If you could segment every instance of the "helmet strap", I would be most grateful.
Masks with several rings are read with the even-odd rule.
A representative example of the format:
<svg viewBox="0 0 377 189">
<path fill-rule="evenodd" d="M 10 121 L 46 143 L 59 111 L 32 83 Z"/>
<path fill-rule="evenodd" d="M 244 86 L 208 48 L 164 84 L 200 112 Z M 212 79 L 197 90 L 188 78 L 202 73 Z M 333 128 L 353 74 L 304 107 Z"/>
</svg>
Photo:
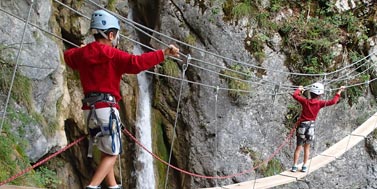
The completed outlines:
<svg viewBox="0 0 377 189">
<path fill-rule="evenodd" d="M 119 43 L 119 39 L 120 37 L 119 32 L 120 31 L 116 32 L 115 38 L 110 42 L 112 42 L 112 46 L 115 47 L 117 47 Z"/>
<path fill-rule="evenodd" d="M 109 38 L 103 30 L 96 29 L 92 29 L 92 33 L 95 34 L 99 34 L 97 33 L 101 34 L 105 39 L 111 40 Z M 119 43 L 119 39 L 120 37 L 119 32 L 116 32 L 115 38 L 112 40 L 111 41 L 113 47 L 117 47 L 117 46 Z"/>
<path fill-rule="evenodd" d="M 100 30 L 97 29 L 98 33 L 100 33 L 105 39 L 109 39 L 107 35 L 106 35 L 104 31 Z"/>
</svg>

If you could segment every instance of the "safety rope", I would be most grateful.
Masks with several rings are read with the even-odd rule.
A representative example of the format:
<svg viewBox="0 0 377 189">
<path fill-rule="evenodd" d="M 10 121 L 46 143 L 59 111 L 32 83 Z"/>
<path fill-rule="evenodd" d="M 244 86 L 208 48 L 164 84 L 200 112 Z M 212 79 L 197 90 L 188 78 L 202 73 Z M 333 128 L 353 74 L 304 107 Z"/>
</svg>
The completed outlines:
<svg viewBox="0 0 377 189">
<path fill-rule="evenodd" d="M 85 139 L 87 135 L 84 135 L 82 136 L 63 148 L 54 153 L 40 161 L 35 164 L 34 165 L 27 168 L 11 177 L 1 182 L 0 181 L 0 186 L 1 186 L 10 182 L 21 176 L 35 168 L 43 164 L 53 158 L 70 148 L 80 142 L 84 139 Z"/>
<path fill-rule="evenodd" d="M 25 29 L 28 24 L 28 18 L 25 25 Z M 1 124 L 0 131 L 1 131 L 1 127 L 3 126 Z M 29 10 L 29 15 L 30 15 L 30 10 Z M 374 54 L 374 53 L 371 53 L 370 55 Z M 367 58 L 367 56 L 363 58 Z M 185 81 L 182 79 L 181 81 Z M 374 79 L 370 81 L 374 81 Z M 337 70 L 340 71 L 341 69 Z M 3 114 L 4 117 L 5 113 Z M 21 43 L 21 46 L 22 46 L 22 43 Z M 250 64 L 248 64 L 249 66 Z M 287 72 L 288 74 L 289 72 Z M 361 85 L 360 83 L 359 85 Z M 33 3 L 33 0 L 32 3 Z M 21 48 L 20 49 L 21 50 Z M 4 120 L 4 118 L 3 119 Z M 369 55 L 368 55 L 369 56 Z M 18 59 L 18 58 L 17 58 Z M 345 69 L 345 68 L 344 68 Z M 325 75 L 326 76 L 326 75 Z M 355 85 L 356 86 L 356 85 Z M 178 105 L 179 105 L 179 104 Z M 174 131 L 175 131 L 175 130 Z M 174 135 L 173 135 L 174 136 Z M 170 160 L 169 160 L 170 161 Z M 169 166 L 170 167 L 170 166 Z M 0 184 L 1 185 L 1 184 Z"/>
<path fill-rule="evenodd" d="M 316 77 L 320 76 L 331 75 L 346 69 L 349 67 L 346 67 L 336 70 L 332 72 L 316 74 L 306 74 L 295 72 L 287 72 L 279 70 L 266 68 L 256 65 L 245 62 L 240 61 L 211 52 L 199 48 L 179 40 L 171 37 L 149 28 L 145 26 L 134 21 L 124 17 L 106 8 L 91 0 L 87 0 L 98 8 L 100 8 L 109 12 L 123 21 L 149 37 L 161 42 L 161 40 L 157 39 L 153 34 L 149 34 L 147 31 L 157 34 L 168 39 L 176 42 L 183 45 L 207 54 L 236 63 L 240 64 L 245 66 L 272 72 L 281 73 L 299 76 L 311 76 Z M 354 63 L 349 66 L 350 67 L 358 63 L 375 54 L 375 52 L 372 52 L 372 53 L 359 60 L 354 62 Z"/>
<path fill-rule="evenodd" d="M 8 94 L 6 100 L 1 122 L 0 127 L 0 132 L 1 134 L 2 130 L 5 120 L 8 106 L 15 78 L 16 75 L 19 62 L 19 58 L 23 47 L 24 41 L 25 36 L 27 28 L 31 14 L 31 12 L 34 2 L 35 1 L 31 0 L 31 5 L 30 3 L 28 14 L 24 27 L 21 39 L 20 46 L 17 53 L 15 64 L 15 66 L 13 70 L 11 81 L 9 88 Z"/>
<path fill-rule="evenodd" d="M 185 74 L 187 70 L 191 59 L 191 55 L 189 53 L 187 57 L 186 63 L 182 65 L 183 67 L 181 76 L 182 80 L 180 84 L 178 99 L 177 103 L 176 114 L 174 122 L 174 125 L 172 139 L 169 155 L 168 163 L 170 164 L 173 151 L 174 141 L 175 141 L 176 129 L 179 115 L 181 98 L 182 98 L 183 84 L 184 84 L 183 80 L 185 76 Z M 169 167 L 167 167 L 166 175 L 165 180 L 165 185 L 164 183 L 165 189 L 167 189 L 168 180 L 169 174 Z"/>
<path fill-rule="evenodd" d="M 344 103 L 344 111 L 347 117 L 345 118 L 348 118 L 348 114 L 346 114 L 348 105 L 348 95 L 346 90 L 345 93 L 346 101 Z M 352 129 L 350 126 L 348 133 L 349 133 L 349 137 L 347 141 L 346 148 L 345 146 L 345 150 L 346 152 L 349 146 L 350 141 L 352 136 L 351 133 L 352 135 Z M 349 127 L 348 121 L 346 121 L 345 125 L 347 129 L 348 125 Z M 348 120 L 349 119 L 344 119 L 346 120 Z M 347 81 L 346 82 L 347 84 Z"/>
<path fill-rule="evenodd" d="M 249 173 L 258 168 L 264 164 L 268 163 L 273 157 L 275 157 L 288 142 L 290 138 L 292 138 L 293 135 L 296 128 L 295 126 L 294 128 L 292 128 L 289 134 L 284 140 L 269 157 L 259 164 L 251 168 L 238 173 L 222 176 L 210 176 L 199 174 L 193 173 L 183 169 L 181 169 L 177 167 L 170 164 L 162 159 L 152 152 L 147 148 L 139 141 L 125 128 L 122 132 L 127 135 L 138 145 L 159 161 L 169 167 L 184 174 L 199 178 L 212 179 L 226 179 L 235 177 L 243 175 Z"/>
<path fill-rule="evenodd" d="M 305 74 L 290 72 L 286 72 L 278 70 L 270 70 L 259 66 L 255 67 L 258 69 L 262 69 L 267 71 L 276 72 L 280 73 L 280 72 L 291 75 L 308 76 L 318 76 L 331 75 L 337 73 L 350 67 L 353 65 L 357 64 L 360 62 L 365 60 L 371 56 L 375 54 L 375 52 L 372 52 L 372 53 L 364 57 L 348 66 L 338 69 L 332 72 L 319 74 Z M 130 20 L 105 8 L 102 6 L 90 0 L 88 1 L 90 2 L 98 8 L 104 9 L 105 10 L 116 16 L 121 20 L 127 22 L 132 22 L 131 26 L 135 27 L 138 31 L 142 32 L 146 35 L 152 38 L 158 42 L 166 46 L 168 45 L 162 42 L 162 41 L 158 39 L 154 36 L 147 33 L 142 29 L 136 27 L 138 26 L 146 28 L 143 29 L 149 30 L 150 30 L 154 32 L 157 32 L 148 28 Z M 91 19 L 78 11 L 61 2 L 57 0 L 54 0 L 58 3 L 78 14 L 88 19 Z M 131 41 L 151 50 L 156 50 L 139 42 L 123 35 L 121 35 L 121 36 L 126 38 Z M 197 65 L 194 66 L 200 69 L 204 69 L 209 70 L 205 68 Z M 298 87 L 296 86 L 292 86 L 291 89 L 296 88 Z M 243 64 L 251 66 L 250 65 L 252 64 L 246 63 Z M 222 56 L 221 57 L 221 58 L 228 59 L 230 59 Z M 202 61 L 200 62 L 207 63 L 207 61 L 206 61 Z M 198 59 L 192 58 L 193 60 L 197 60 Z M 239 60 L 234 62 L 239 63 Z M 180 54 L 184 57 L 186 55 Z M 225 75 L 224 77 L 230 77 L 226 75 Z M 184 44 L 185 45 L 186 44 L 182 42 L 182 44 Z M 274 81 L 273 84 L 275 83 L 276 84 Z M 236 78 L 231 78 L 234 79 Z"/>
<path fill-rule="evenodd" d="M 347 116 L 346 112 L 349 112 L 347 111 L 348 99 L 348 95 L 347 91 L 344 91 L 345 98 L 344 107 L 344 112 Z M 346 148 L 345 146 L 345 151 L 347 151 L 351 138 L 352 129 L 350 126 L 349 133 L 349 137 L 347 141 Z M 344 53 L 343 54 L 343 63 L 345 59 L 345 56 L 347 52 L 346 52 Z M 349 74 L 346 74 L 346 78 L 348 79 Z M 346 85 L 348 84 L 348 80 L 345 80 Z M 348 122 L 345 123 L 347 128 L 348 125 Z M 359 68 L 363 65 L 358 66 L 360 67 L 356 67 Z M 346 120 L 348 120 L 347 118 Z"/>
<path fill-rule="evenodd" d="M 306 176 L 309 174 L 311 166 L 312 160 L 310 157 L 312 153 L 310 153 L 310 148 L 313 148 L 313 154 L 314 158 L 317 154 L 317 137 L 314 137 L 313 146 L 309 147 L 309 164 L 307 168 L 307 170 L 305 174 L 305 181 L 307 178 Z M 327 106 L 328 98 L 328 96 L 326 92 L 324 95 L 324 100 L 326 100 L 326 102 L 324 108 L 328 107 Z M 315 123 L 315 127 L 318 133 L 320 126 L 320 124 L 317 124 L 317 120 Z M 319 115 L 322 115 L 322 111 L 320 109 Z M 325 75 L 323 80 L 327 80 L 326 75 Z M 325 125 L 327 126 L 326 122 L 327 120 L 326 118 Z M 314 130 L 314 136 L 316 135 Z M 303 148 L 305 155 L 305 147 L 304 150 Z M 324 85 L 324 89 L 325 87 L 327 85 Z M 330 88 L 330 92 L 331 94 L 331 90 Z M 332 94 L 330 95 L 334 95 L 336 94 Z M 304 163 L 303 164 L 304 166 Z"/>
<path fill-rule="evenodd" d="M 48 31 L 47 31 L 40 27 L 35 24 L 30 23 L 28 24 L 36 28 L 59 39 L 72 45 L 77 47 L 77 45 Z M 147 71 L 146 70 L 147 73 L 169 78 L 177 80 L 181 80 L 182 79 L 178 78 L 158 73 Z M 70 7 L 59 1 L 55 0 L 58 3 L 73 11 L 82 16 L 85 18 L 89 19 L 91 18 L 87 17 L 81 13 Z M 202 83 L 185 80 L 185 82 L 195 84 L 212 88 L 216 88 L 216 86 L 204 84 Z M 156 50 L 152 48 L 125 36 L 121 35 L 122 37 L 126 37 L 126 38 L 134 43 L 140 44 L 141 45 L 146 48 L 153 50 Z M 253 91 L 224 88 L 219 88 L 222 90 L 235 91 L 249 93 Z M 0 7 L 0 10 L 5 13 L 10 15 L 20 20 L 25 22 L 26 21 L 22 19 L 13 14 L 6 11 Z M 348 86 L 345 88 L 358 86 L 364 84 L 364 82 L 360 83 L 356 83 L 352 85 Z M 356 63 L 361 62 L 359 61 L 364 60 L 374 54 L 372 53 L 360 60 L 355 62 Z M 292 88 L 297 88 L 297 86 L 284 86 L 287 88 L 294 89 Z M 374 82 L 377 78 L 373 78 L 375 79 L 369 80 L 369 83 Z M 279 93 L 278 95 L 288 94 L 291 92 L 286 92 L 284 93 Z M 274 83 L 276 82 L 266 80 L 268 81 L 265 82 L 269 82 Z M 182 61 L 180 59 L 176 59 L 174 60 L 180 61 Z M 273 95 L 269 93 L 268 93 L 265 95 Z M 262 83 L 260 83 L 260 85 L 265 85 Z M 51 69 L 49 68 L 43 68 L 46 69 Z M 225 75 L 224 77 L 229 77 Z M 174 57 L 170 57 L 172 58 L 174 59 Z M 327 81 L 330 82 L 332 81 Z"/>
<path fill-rule="evenodd" d="M 218 160 L 218 155 L 219 157 L 218 150 L 218 145 L 219 147 L 218 140 L 218 124 L 217 119 L 218 101 L 219 87 L 217 87 L 215 93 L 215 104 L 214 115 L 215 121 L 214 119 L 215 135 L 215 154 L 214 152 L 215 160 L 214 175 L 218 176 L 217 175 L 217 170 L 219 169 Z M 215 186 L 218 187 L 218 179 L 215 179 Z"/>
</svg>

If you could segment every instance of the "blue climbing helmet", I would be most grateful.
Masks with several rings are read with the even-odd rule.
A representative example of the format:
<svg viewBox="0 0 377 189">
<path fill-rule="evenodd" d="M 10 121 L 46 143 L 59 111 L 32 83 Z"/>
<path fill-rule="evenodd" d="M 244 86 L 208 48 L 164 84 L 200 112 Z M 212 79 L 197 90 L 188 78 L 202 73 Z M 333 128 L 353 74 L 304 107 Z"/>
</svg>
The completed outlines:
<svg viewBox="0 0 377 189">
<path fill-rule="evenodd" d="M 90 29 L 94 29 L 101 30 L 105 31 L 111 28 L 116 28 L 114 29 L 120 30 L 120 26 L 119 21 L 116 17 L 106 11 L 102 10 L 97 10 L 93 12 L 91 19 Z"/>
</svg>

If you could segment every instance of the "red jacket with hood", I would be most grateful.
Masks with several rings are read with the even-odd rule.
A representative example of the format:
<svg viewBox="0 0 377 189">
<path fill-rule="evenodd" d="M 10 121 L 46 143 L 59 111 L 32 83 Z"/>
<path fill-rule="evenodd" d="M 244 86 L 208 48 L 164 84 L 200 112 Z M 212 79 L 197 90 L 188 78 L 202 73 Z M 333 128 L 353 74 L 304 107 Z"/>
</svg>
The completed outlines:
<svg viewBox="0 0 377 189">
<path fill-rule="evenodd" d="M 93 42 L 81 48 L 73 48 L 64 52 L 64 57 L 66 64 L 74 70 L 78 71 L 80 75 L 81 84 L 85 95 L 91 92 L 95 92 L 108 93 L 114 96 L 117 102 L 121 99 L 120 92 L 120 82 L 122 75 L 126 73 L 131 74 L 136 74 L 142 71 L 146 70 L 163 61 L 165 56 L 161 50 L 145 53 L 141 55 L 133 55 L 107 45 L 97 42 Z M 96 108 L 108 107 L 108 103 L 97 103 Z M 87 109 L 90 107 L 83 106 L 83 109 Z M 119 105 L 115 105 L 118 109 Z"/>
<path fill-rule="evenodd" d="M 312 99 L 308 99 L 304 97 L 300 96 L 300 92 L 302 92 L 298 89 L 294 92 L 293 97 L 293 98 L 299 102 L 302 106 L 302 112 L 300 117 L 299 122 L 300 123 L 304 121 L 315 121 L 320 110 L 320 109 L 324 107 L 333 105 L 337 103 L 339 99 L 340 95 L 338 94 L 337 94 L 330 100 L 320 100 L 316 98 Z"/>
</svg>

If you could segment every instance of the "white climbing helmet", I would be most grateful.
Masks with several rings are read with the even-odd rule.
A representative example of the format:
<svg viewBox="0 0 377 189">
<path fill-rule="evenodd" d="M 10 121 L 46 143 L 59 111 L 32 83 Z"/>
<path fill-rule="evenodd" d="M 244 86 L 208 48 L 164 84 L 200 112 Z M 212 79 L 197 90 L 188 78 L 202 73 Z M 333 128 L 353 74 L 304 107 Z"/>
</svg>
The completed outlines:
<svg viewBox="0 0 377 189">
<path fill-rule="evenodd" d="M 324 93 L 324 85 L 321 83 L 317 82 L 315 83 L 310 86 L 310 90 L 309 91 L 315 94 L 320 95 Z"/>
<path fill-rule="evenodd" d="M 120 30 L 120 26 L 119 21 L 116 17 L 107 12 L 103 10 L 97 10 L 93 12 L 91 19 L 90 29 L 105 30 L 107 30 L 111 28 L 116 28 L 114 29 Z"/>
</svg>

